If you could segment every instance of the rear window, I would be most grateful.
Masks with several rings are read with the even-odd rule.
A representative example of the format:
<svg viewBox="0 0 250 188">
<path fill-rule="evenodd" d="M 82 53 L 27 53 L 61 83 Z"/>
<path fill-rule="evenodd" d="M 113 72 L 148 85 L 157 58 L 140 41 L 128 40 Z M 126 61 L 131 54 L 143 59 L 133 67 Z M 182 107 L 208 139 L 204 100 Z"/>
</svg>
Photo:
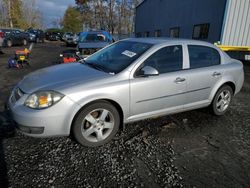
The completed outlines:
<svg viewBox="0 0 250 188">
<path fill-rule="evenodd" d="M 190 63 L 190 67 L 191 69 L 196 68 L 206 67 L 215 65 L 219 65 L 221 61 L 221 58 L 219 52 L 215 49 L 209 47 L 196 45 L 188 45 L 189 57 Z"/>
</svg>

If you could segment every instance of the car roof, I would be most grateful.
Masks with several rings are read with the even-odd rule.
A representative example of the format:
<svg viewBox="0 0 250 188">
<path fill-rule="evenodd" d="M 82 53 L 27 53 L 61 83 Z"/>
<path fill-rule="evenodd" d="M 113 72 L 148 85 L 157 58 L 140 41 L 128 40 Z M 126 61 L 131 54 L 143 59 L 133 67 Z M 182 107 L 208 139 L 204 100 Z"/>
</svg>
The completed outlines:
<svg viewBox="0 0 250 188">
<path fill-rule="evenodd" d="M 175 38 L 168 38 L 160 37 L 156 37 L 154 38 L 130 38 L 122 40 L 124 41 L 129 41 L 140 42 L 147 43 L 155 45 L 160 44 L 164 44 L 176 42 L 181 43 L 191 44 L 198 45 L 213 46 L 213 44 L 203 41 L 187 39 Z"/>
</svg>

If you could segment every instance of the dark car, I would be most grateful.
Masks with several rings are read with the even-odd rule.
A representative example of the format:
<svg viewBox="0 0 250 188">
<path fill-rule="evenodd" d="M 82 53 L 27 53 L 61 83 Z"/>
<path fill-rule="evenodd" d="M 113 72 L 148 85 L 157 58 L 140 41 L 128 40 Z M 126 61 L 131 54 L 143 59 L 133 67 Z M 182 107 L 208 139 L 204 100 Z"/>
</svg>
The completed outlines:
<svg viewBox="0 0 250 188">
<path fill-rule="evenodd" d="M 1 55 L 2 51 L 1 49 L 3 44 L 4 36 L 5 35 L 3 31 L 0 29 L 0 53 Z"/>
<path fill-rule="evenodd" d="M 28 34 L 21 30 L 17 29 L 0 29 L 1 30 L 3 34 L 2 34 L 4 39 L 3 42 L 3 46 L 12 47 L 10 46 L 21 45 L 27 45 L 29 40 L 29 38 Z"/>
<path fill-rule="evenodd" d="M 84 57 L 88 56 L 99 50 L 112 43 L 114 40 L 108 31 L 89 31 L 87 32 L 81 32 L 79 36 L 79 40 L 78 43 L 77 48 L 81 55 Z"/>
<path fill-rule="evenodd" d="M 62 40 L 62 36 L 61 33 L 53 32 L 46 32 L 45 35 L 46 40 L 53 41 L 58 41 Z"/>
<path fill-rule="evenodd" d="M 26 31 L 29 35 L 29 41 L 32 42 L 36 42 L 36 43 L 40 42 L 44 42 L 45 36 L 44 32 L 42 30 L 38 29 L 29 29 Z"/>
</svg>

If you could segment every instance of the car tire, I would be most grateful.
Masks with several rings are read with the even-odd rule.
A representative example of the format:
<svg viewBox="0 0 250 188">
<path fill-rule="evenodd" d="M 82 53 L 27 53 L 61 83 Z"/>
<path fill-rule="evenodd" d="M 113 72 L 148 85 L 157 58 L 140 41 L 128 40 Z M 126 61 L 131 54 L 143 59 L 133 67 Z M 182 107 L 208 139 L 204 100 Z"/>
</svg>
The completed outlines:
<svg viewBox="0 0 250 188">
<path fill-rule="evenodd" d="M 106 101 L 97 101 L 99 102 L 92 103 L 88 105 L 82 110 L 78 114 L 73 124 L 72 131 L 73 134 L 75 138 L 78 142 L 84 146 L 91 147 L 95 147 L 103 145 L 111 141 L 116 134 L 119 128 L 120 124 L 120 117 L 119 113 L 115 107 L 110 103 Z"/>
<path fill-rule="evenodd" d="M 26 46 L 27 44 L 27 40 L 25 39 L 23 39 L 23 45 Z"/>
<path fill-rule="evenodd" d="M 224 85 L 218 90 L 215 96 L 211 105 L 212 113 L 217 116 L 220 116 L 225 114 L 228 110 L 232 100 L 233 96 L 233 91 L 231 87 L 227 85 Z"/>
<path fill-rule="evenodd" d="M 7 47 L 12 47 L 12 41 L 11 40 L 7 40 L 6 45 L 7 43 Z"/>
</svg>

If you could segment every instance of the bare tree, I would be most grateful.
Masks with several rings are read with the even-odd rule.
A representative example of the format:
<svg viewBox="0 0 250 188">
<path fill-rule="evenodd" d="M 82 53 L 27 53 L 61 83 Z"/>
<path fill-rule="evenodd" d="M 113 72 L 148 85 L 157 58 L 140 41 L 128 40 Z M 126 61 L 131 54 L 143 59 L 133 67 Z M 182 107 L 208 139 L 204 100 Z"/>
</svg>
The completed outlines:
<svg viewBox="0 0 250 188">
<path fill-rule="evenodd" d="M 37 3 L 36 0 L 27 0 L 23 1 L 23 11 L 25 22 L 26 20 L 27 27 L 38 28 L 42 28 L 43 26 L 43 21 L 42 23 L 43 17 L 41 11 L 36 7 Z"/>
<path fill-rule="evenodd" d="M 76 0 L 76 4 L 77 4 L 82 13 L 82 19 L 84 24 L 91 28 L 99 29 L 103 29 L 107 30 L 113 34 L 115 33 L 119 35 L 126 34 L 130 34 L 134 32 L 134 22 L 135 12 L 136 6 L 143 0 Z"/>
</svg>

